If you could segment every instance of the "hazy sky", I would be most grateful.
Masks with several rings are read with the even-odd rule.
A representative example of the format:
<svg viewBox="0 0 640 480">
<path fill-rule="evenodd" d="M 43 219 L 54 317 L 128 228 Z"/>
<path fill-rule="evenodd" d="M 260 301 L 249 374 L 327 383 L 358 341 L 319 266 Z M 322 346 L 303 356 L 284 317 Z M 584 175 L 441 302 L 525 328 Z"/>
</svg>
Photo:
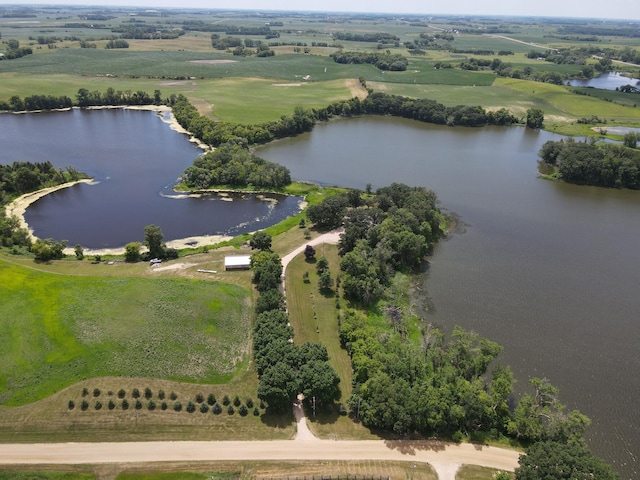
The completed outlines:
<svg viewBox="0 0 640 480">
<path fill-rule="evenodd" d="M 536 16 L 605 18 L 640 20 L 640 1 L 634 0 L 494 0 L 487 1 L 479 0 L 386 0 L 305 0 L 130 0 L 0 0 L 0 4 L 51 4 L 96 5 L 116 5 L 158 7 L 185 7 L 227 9 L 272 10 L 371 12 L 435 14 L 531 15 Z"/>
</svg>

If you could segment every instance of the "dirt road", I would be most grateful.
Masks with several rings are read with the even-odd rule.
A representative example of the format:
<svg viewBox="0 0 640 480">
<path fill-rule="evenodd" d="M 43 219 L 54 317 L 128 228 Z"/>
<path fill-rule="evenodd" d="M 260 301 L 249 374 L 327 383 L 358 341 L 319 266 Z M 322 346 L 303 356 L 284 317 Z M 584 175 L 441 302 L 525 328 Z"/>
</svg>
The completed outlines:
<svg viewBox="0 0 640 480">
<path fill-rule="evenodd" d="M 0 450 L 0 464 L 86 464 L 191 461 L 266 460 L 393 460 L 431 463 L 439 473 L 466 463 L 513 471 L 517 465 L 518 453 L 514 451 L 490 447 L 481 447 L 468 444 L 454 445 L 431 442 L 389 441 L 352 441 L 310 440 L 305 441 L 237 441 L 203 442 L 190 441 L 174 442 L 73 443 L 55 444 L 4 444 Z M 446 480 L 456 478 L 447 476 L 439 479 Z"/>
</svg>

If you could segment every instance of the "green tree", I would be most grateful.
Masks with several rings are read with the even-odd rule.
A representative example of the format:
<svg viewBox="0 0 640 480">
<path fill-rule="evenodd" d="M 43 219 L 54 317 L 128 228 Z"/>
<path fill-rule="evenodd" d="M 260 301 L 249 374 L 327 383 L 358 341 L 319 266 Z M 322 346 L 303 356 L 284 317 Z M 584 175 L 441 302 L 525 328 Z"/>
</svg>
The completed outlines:
<svg viewBox="0 0 640 480">
<path fill-rule="evenodd" d="M 144 228 L 144 244 L 148 247 L 149 251 L 149 256 L 152 258 L 162 258 L 164 254 L 164 250 L 162 242 L 163 238 L 162 232 L 159 226 L 153 225 L 149 225 Z"/>
<path fill-rule="evenodd" d="M 78 260 L 83 260 L 84 258 L 84 252 L 83 248 L 80 244 L 76 244 L 74 248 L 74 252 Z"/>
<path fill-rule="evenodd" d="M 630 132 L 626 134 L 625 134 L 623 138 L 623 144 L 627 147 L 636 149 L 637 145 L 637 144 L 640 139 L 640 133 Z"/>
<path fill-rule="evenodd" d="M 325 272 L 329 268 L 329 264 L 327 259 L 324 255 L 317 259 L 316 266 L 316 270 L 318 274 L 319 275 L 320 275 Z"/>
<path fill-rule="evenodd" d="M 250 240 L 249 244 L 250 244 L 251 248 L 260 250 L 261 251 L 271 251 L 272 237 L 267 232 L 263 231 L 259 231 L 254 234 Z"/>
<path fill-rule="evenodd" d="M 318 283 L 319 288 L 320 292 L 327 293 L 331 292 L 333 285 L 333 279 L 329 271 L 325 269 L 320 275 Z"/>
<path fill-rule="evenodd" d="M 258 388 L 258 398 L 268 403 L 269 407 L 276 411 L 282 412 L 288 410 L 299 392 L 299 383 L 297 374 L 289 365 L 283 362 L 279 362 L 266 370 L 261 376 Z"/>
<path fill-rule="evenodd" d="M 543 127 L 544 119 L 544 113 L 542 109 L 536 108 L 531 108 L 527 110 L 526 124 L 528 128 L 535 129 L 540 129 Z"/>
<path fill-rule="evenodd" d="M 581 479 L 616 480 L 620 478 L 604 461 L 590 453 L 582 442 L 565 444 L 551 441 L 537 442 L 525 450 L 525 454 L 521 455 L 519 461 L 519 466 L 515 471 L 515 480 L 577 480 Z"/>
<path fill-rule="evenodd" d="M 136 262 L 140 260 L 140 256 L 141 242 L 129 242 L 125 247 L 125 252 L 124 256 L 126 262 Z"/>
<path fill-rule="evenodd" d="M 302 365 L 299 373 L 301 389 L 307 401 L 313 401 L 314 397 L 316 403 L 321 405 L 328 406 L 340 397 L 339 378 L 332 366 L 327 361 L 312 361 Z"/>
</svg>

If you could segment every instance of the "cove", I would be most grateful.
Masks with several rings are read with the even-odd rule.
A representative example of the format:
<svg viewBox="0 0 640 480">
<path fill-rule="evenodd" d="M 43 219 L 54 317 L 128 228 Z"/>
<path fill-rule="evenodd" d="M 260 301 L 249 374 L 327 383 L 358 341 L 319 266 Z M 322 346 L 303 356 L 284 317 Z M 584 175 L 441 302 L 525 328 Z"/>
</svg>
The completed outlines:
<svg viewBox="0 0 640 480">
<path fill-rule="evenodd" d="M 142 240 L 144 227 L 150 224 L 159 225 L 163 232 L 165 241 L 202 236 L 232 236 L 265 228 L 278 222 L 299 210 L 300 199 L 281 195 L 204 195 L 192 196 L 175 194 L 172 189 L 178 177 L 202 151 L 181 134 L 174 131 L 153 112 L 127 109 L 81 110 L 76 109 L 66 112 L 31 113 L 22 115 L 0 114 L 0 129 L 3 133 L 0 163 L 7 164 L 17 161 L 41 162 L 49 161 L 57 167 L 71 166 L 95 178 L 95 185 L 80 184 L 43 197 L 28 208 L 25 217 L 37 237 L 68 240 L 70 247 L 78 243 L 89 249 L 119 248 L 129 242 Z"/>
<path fill-rule="evenodd" d="M 459 230 L 437 246 L 427 271 L 419 283 L 417 299 L 428 321 L 441 325 L 450 332 L 457 324 L 500 343 L 504 348 L 502 360 L 512 367 L 517 379 L 516 390 L 526 391 L 528 377 L 545 377 L 560 388 L 561 400 L 572 409 L 577 408 L 594 420 L 586 435 L 594 452 L 609 461 L 625 480 L 638 478 L 640 442 L 640 410 L 636 406 L 640 388 L 640 319 L 640 257 L 636 243 L 640 235 L 640 192 L 577 186 L 537 178 L 537 153 L 545 141 L 560 138 L 546 132 L 538 132 L 518 127 L 448 128 L 388 117 L 370 117 L 330 122 L 316 127 L 311 133 L 273 143 L 255 152 L 261 157 L 288 166 L 293 178 L 364 189 L 369 182 L 374 189 L 397 181 L 434 190 L 445 208 L 460 218 Z"/>
</svg>

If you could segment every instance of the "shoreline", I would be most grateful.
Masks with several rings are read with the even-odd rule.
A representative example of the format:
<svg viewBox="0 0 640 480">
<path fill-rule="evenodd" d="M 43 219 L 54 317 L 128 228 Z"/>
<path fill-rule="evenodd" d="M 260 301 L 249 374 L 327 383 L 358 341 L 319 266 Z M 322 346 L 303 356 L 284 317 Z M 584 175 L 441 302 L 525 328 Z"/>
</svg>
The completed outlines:
<svg viewBox="0 0 640 480">
<path fill-rule="evenodd" d="M 40 238 L 34 234 L 34 230 L 26 222 L 25 215 L 27 208 L 37 201 L 45 196 L 55 192 L 81 183 L 85 183 L 90 185 L 95 184 L 94 179 L 82 179 L 77 181 L 69 182 L 22 195 L 5 206 L 5 212 L 8 218 L 14 216 L 18 218 L 20 227 L 27 230 L 31 239 L 35 241 Z M 102 106 L 86 107 L 87 110 L 116 109 L 127 109 L 134 110 L 155 111 L 159 119 L 170 127 L 174 131 L 188 136 L 190 142 L 195 143 L 203 152 L 210 151 L 211 147 L 196 138 L 179 124 L 175 118 L 170 107 L 165 105 L 150 105 L 124 106 Z M 232 236 L 216 235 L 204 235 L 175 239 L 165 242 L 167 247 L 179 249 L 191 248 L 214 245 L 232 239 Z M 125 246 L 112 248 L 84 249 L 85 255 L 122 255 L 125 251 Z M 74 247 L 68 247 L 63 251 L 67 255 L 74 255 Z M 34 112 L 15 112 L 19 114 Z M 80 107 L 71 107 L 75 109 L 80 109 Z"/>
<path fill-rule="evenodd" d="M 5 206 L 5 214 L 9 217 L 15 216 L 19 219 L 20 227 L 27 230 L 31 239 L 35 241 L 39 238 L 34 234 L 34 230 L 28 225 L 25 218 L 25 214 L 28 207 L 43 197 L 52 193 L 78 184 L 85 183 L 89 185 L 95 184 L 94 179 L 82 179 L 77 181 L 71 182 L 25 194 L 17 198 Z M 165 243 L 167 247 L 178 249 L 194 248 L 202 246 L 211 246 L 226 241 L 230 240 L 235 237 L 222 235 L 201 235 L 169 240 Z M 125 246 L 110 248 L 84 248 L 84 255 L 122 255 L 125 251 Z M 68 247 L 63 251 L 67 255 L 74 255 L 74 247 Z"/>
</svg>

